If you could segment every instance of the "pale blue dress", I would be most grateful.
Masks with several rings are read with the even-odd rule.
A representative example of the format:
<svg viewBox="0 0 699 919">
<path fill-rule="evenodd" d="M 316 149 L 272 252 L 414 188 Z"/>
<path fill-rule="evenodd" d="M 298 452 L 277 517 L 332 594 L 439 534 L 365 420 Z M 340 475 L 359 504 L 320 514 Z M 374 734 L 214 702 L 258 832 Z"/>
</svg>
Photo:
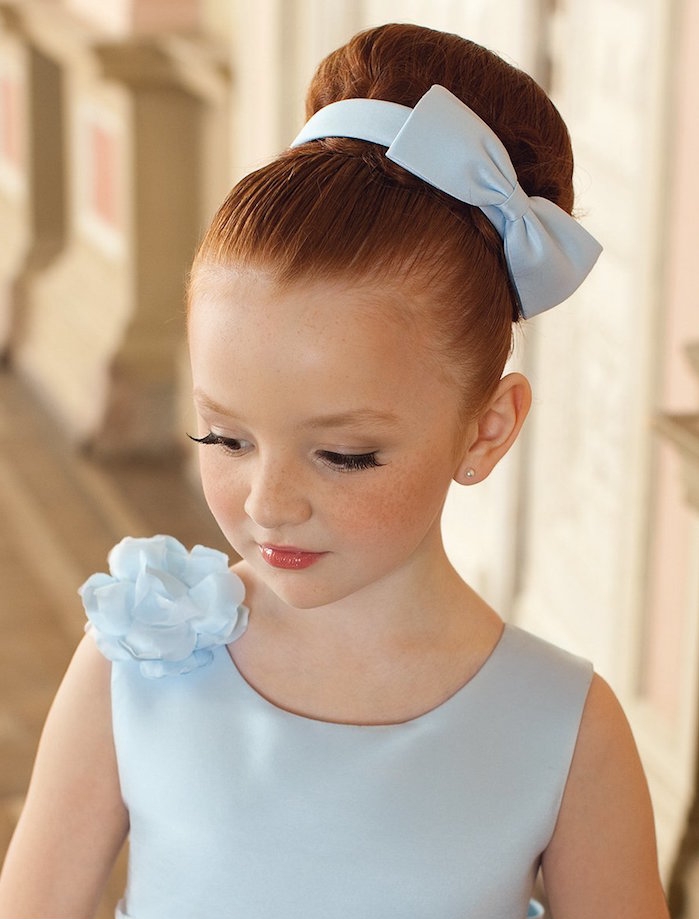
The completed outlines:
<svg viewBox="0 0 699 919">
<path fill-rule="evenodd" d="M 212 648 L 207 663 L 185 673 L 154 679 L 144 675 L 139 660 L 124 659 L 113 662 L 112 691 L 114 736 L 122 793 L 131 821 L 128 886 L 117 916 L 127 919 L 511 919 L 539 914 L 529 902 L 540 858 L 554 831 L 592 673 L 591 665 L 509 624 L 481 670 L 449 699 L 427 713 L 403 723 L 373 726 L 330 723 L 295 715 L 272 704 L 253 689 L 237 669 L 224 643 Z"/>
</svg>

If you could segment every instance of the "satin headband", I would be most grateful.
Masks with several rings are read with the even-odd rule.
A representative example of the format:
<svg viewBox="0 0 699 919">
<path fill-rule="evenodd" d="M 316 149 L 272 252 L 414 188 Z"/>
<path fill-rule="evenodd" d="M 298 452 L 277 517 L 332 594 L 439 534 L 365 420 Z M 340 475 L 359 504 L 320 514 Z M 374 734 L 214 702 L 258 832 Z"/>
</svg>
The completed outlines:
<svg viewBox="0 0 699 919">
<path fill-rule="evenodd" d="M 493 224 L 502 238 L 508 270 L 525 318 L 529 318 L 562 302 L 574 292 L 593 267 L 603 248 L 571 215 L 546 198 L 537 196 L 529 198 L 519 184 L 514 167 L 504 146 L 492 129 L 464 103 L 442 86 L 434 85 L 412 108 L 386 101 L 370 99 L 348 99 L 332 103 L 314 114 L 290 146 L 325 137 L 348 137 L 385 145 L 388 158 L 432 186 L 463 202 L 479 207 Z"/>
</svg>

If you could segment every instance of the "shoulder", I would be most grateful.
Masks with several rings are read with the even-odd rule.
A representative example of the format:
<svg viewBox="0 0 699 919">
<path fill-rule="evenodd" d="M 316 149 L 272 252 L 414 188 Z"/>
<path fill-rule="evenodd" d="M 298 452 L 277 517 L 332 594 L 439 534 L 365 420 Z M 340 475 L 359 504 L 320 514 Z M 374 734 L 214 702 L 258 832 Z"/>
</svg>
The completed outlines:
<svg viewBox="0 0 699 919">
<path fill-rule="evenodd" d="M 80 705 L 102 707 L 109 702 L 110 692 L 111 664 L 98 650 L 91 639 L 86 635 L 76 649 L 68 667 L 52 707 L 52 712 L 58 707 L 65 705 L 65 700 L 70 699 L 69 710 L 75 709 L 73 703 Z"/>
<path fill-rule="evenodd" d="M 599 675 L 594 674 L 586 700 L 566 792 L 566 804 L 570 809 L 577 799 L 583 800 L 588 804 L 609 795 L 611 790 L 619 790 L 617 786 L 624 785 L 630 794 L 647 796 L 647 787 L 639 756 L 629 723 L 616 696 L 610 687 Z"/>
<path fill-rule="evenodd" d="M 630 726 L 618 700 L 608 684 L 595 674 L 587 694 L 574 753 L 556 828 L 543 860 L 546 885 L 554 914 L 575 919 L 597 912 L 616 916 L 655 919 L 668 916 L 659 878 L 653 816 L 648 787 Z"/>
<path fill-rule="evenodd" d="M 587 760 L 589 765 L 596 763 L 601 766 L 621 756 L 637 756 L 630 726 L 618 699 L 608 683 L 598 674 L 593 675 L 584 710 L 576 756 L 580 762 Z"/>
</svg>

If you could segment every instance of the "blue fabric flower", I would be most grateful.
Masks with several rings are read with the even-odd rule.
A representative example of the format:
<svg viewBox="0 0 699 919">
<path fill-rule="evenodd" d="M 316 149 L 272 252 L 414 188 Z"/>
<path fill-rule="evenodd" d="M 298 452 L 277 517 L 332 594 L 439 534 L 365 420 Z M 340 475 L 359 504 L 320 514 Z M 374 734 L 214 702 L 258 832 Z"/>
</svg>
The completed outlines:
<svg viewBox="0 0 699 919">
<path fill-rule="evenodd" d="M 235 641 L 247 628 L 248 610 L 242 603 L 245 592 L 243 582 L 229 570 L 227 555 L 216 550 L 197 545 L 190 552 L 175 538 L 161 535 L 148 538 L 125 538 L 111 550 L 108 558 L 110 574 L 98 573 L 91 576 L 79 590 L 88 619 L 86 630 L 91 633 L 100 651 L 111 661 L 138 660 L 143 675 L 150 678 L 182 674 L 210 663 L 213 658 L 212 648 Z"/>
</svg>

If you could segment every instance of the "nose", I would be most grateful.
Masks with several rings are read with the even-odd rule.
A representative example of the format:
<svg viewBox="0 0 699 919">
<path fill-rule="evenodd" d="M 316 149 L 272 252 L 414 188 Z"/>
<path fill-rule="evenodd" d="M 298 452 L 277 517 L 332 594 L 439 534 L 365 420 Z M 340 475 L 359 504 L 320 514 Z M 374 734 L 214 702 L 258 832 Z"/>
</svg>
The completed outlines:
<svg viewBox="0 0 699 919">
<path fill-rule="evenodd" d="M 302 476 L 289 465 L 282 462 L 269 459 L 258 463 L 252 473 L 244 506 L 245 511 L 249 518 L 261 528 L 269 530 L 277 530 L 283 527 L 301 524 L 310 518 L 312 512 L 311 503 L 304 488 Z"/>
</svg>

